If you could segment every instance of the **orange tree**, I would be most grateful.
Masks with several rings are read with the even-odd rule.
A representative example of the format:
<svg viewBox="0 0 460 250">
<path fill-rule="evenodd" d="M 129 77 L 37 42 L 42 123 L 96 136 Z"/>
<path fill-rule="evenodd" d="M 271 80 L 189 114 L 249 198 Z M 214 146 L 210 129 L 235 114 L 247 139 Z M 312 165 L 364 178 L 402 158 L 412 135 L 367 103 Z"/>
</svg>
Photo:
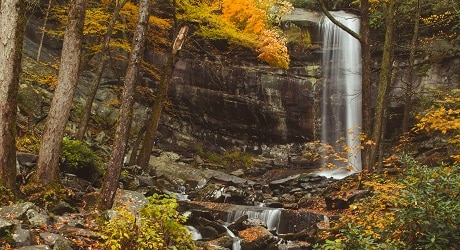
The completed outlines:
<svg viewBox="0 0 460 250">
<path fill-rule="evenodd" d="M 233 1 L 229 0 L 207 1 L 186 0 L 178 2 L 179 11 L 177 16 L 178 20 L 195 23 L 198 29 L 195 34 L 201 36 L 206 39 L 215 40 L 222 39 L 226 40 L 230 43 L 243 46 L 257 51 L 259 54 L 258 58 L 263 61 L 274 67 L 285 68 L 289 68 L 289 58 L 285 39 L 277 25 L 281 21 L 281 17 L 291 11 L 292 7 L 287 1 L 277 0 L 241 0 Z"/>
</svg>

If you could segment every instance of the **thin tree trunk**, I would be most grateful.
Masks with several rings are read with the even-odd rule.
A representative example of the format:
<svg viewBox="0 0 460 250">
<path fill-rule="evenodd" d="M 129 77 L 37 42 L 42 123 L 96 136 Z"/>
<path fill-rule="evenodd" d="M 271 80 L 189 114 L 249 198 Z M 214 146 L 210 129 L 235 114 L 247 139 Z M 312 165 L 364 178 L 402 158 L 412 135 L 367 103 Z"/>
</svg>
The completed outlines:
<svg viewBox="0 0 460 250">
<path fill-rule="evenodd" d="M 406 133 L 409 131 L 410 123 L 410 115 L 412 108 L 412 104 L 414 73 L 414 69 L 415 55 L 417 47 L 417 43 L 419 31 L 421 10 L 420 5 L 420 0 L 417 0 L 417 9 L 415 19 L 413 36 L 412 36 L 410 52 L 409 59 L 409 78 L 406 84 L 404 105 L 404 111 L 402 127 L 402 133 Z"/>
<path fill-rule="evenodd" d="M 50 10 L 51 8 L 52 0 L 49 0 L 47 8 L 45 15 L 44 22 L 42 28 L 42 32 L 39 46 L 38 48 L 36 60 L 39 61 L 40 61 L 41 50 L 42 50 L 45 33 L 47 23 L 49 15 Z"/>
<path fill-rule="evenodd" d="M 16 179 L 16 147 L 15 143 L 16 127 L 17 108 L 18 90 L 20 74 L 24 30 L 25 20 L 24 16 L 25 6 L 23 0 L 4 0 L 0 2 L 0 27 L 2 27 L 2 32 L 0 32 L 0 64 L 0 186 L 4 186 L 17 194 Z"/>
<path fill-rule="evenodd" d="M 147 124 L 147 120 L 146 123 L 141 128 L 134 143 L 133 142 L 132 150 L 130 156 L 128 165 L 131 166 L 135 165 L 137 161 L 137 157 L 140 145 L 142 141 L 143 136 L 145 133 Z"/>
<path fill-rule="evenodd" d="M 104 42 L 102 50 L 101 60 L 97 68 L 96 76 L 93 79 L 89 93 L 85 103 L 85 107 L 79 124 L 76 138 L 79 140 L 83 140 L 86 132 L 89 121 L 91 115 L 92 105 L 96 96 L 103 73 L 109 59 L 108 52 L 112 33 L 120 11 L 127 1 L 128 0 L 124 0 L 118 4 L 114 10 L 112 17 L 108 25 L 107 30 L 104 36 Z"/>
<path fill-rule="evenodd" d="M 172 51 L 165 66 L 164 74 L 162 75 L 159 87 L 157 96 L 146 126 L 146 134 L 143 141 L 142 147 L 137 160 L 139 166 L 144 170 L 148 170 L 148 165 L 152 149 L 153 148 L 155 135 L 157 131 L 160 118 L 164 103 L 166 99 L 171 77 L 175 64 L 175 56 L 177 52 L 181 47 L 185 39 L 188 30 L 188 26 L 183 26 L 179 32 L 177 36 L 173 45 Z"/>
<path fill-rule="evenodd" d="M 385 121 L 384 112 L 386 104 L 386 100 L 388 97 L 388 91 L 392 77 L 392 70 L 394 46 L 395 18 L 395 1 L 388 1 L 385 15 L 386 21 L 386 31 L 382 59 L 377 100 L 372 134 L 373 145 L 371 146 L 371 150 L 369 162 L 369 169 L 373 171 L 374 166 L 379 147 L 380 147 L 381 139 L 383 131 L 383 124 Z"/>
<path fill-rule="evenodd" d="M 360 32 L 361 38 L 360 43 L 361 41 L 362 79 L 362 134 L 365 138 L 369 138 L 371 136 L 372 120 L 372 105 L 371 101 L 372 91 L 372 82 L 370 41 L 369 11 L 369 4 L 368 0 L 360 0 L 361 7 Z M 362 169 L 365 170 L 369 168 L 370 151 L 368 147 L 364 147 L 362 155 Z"/>
<path fill-rule="evenodd" d="M 381 173 L 383 168 L 384 152 L 384 145 L 385 137 L 386 133 L 385 133 L 387 125 L 386 119 L 388 111 L 388 108 L 385 107 L 384 112 L 384 117 L 385 117 L 384 121 L 382 125 L 382 132 L 380 137 L 380 141 L 378 151 L 378 162 L 376 170 L 377 173 Z"/>
<path fill-rule="evenodd" d="M 58 164 L 62 140 L 70 113 L 73 97 L 78 80 L 83 30 L 87 0 L 72 0 L 70 3 L 70 9 L 63 44 L 60 67 L 57 79 L 58 83 L 56 87 L 43 133 L 42 138 L 37 165 L 36 176 L 36 180 L 45 185 L 58 181 Z"/>
<path fill-rule="evenodd" d="M 122 98 L 122 103 L 120 108 L 118 122 L 112 147 L 112 151 L 100 193 L 100 197 L 98 203 L 98 209 L 103 210 L 110 209 L 113 205 L 114 200 L 123 163 L 123 159 L 126 152 L 126 146 L 128 142 L 130 127 L 131 127 L 134 98 L 135 86 L 138 78 L 140 66 L 142 61 L 145 43 L 145 34 L 148 27 L 150 0 L 140 0 L 138 23 L 136 29 L 133 39 L 128 68 L 126 73 Z"/>
<path fill-rule="evenodd" d="M 104 55 L 98 66 L 96 74 L 91 83 L 91 86 L 85 103 L 85 107 L 81 119 L 80 117 L 80 122 L 78 126 L 78 129 L 76 137 L 77 140 L 83 140 L 86 132 L 89 121 L 91 115 L 92 105 L 96 96 L 100 81 L 101 80 L 104 69 L 105 69 L 107 60 L 106 61 L 105 56 Z"/>
</svg>

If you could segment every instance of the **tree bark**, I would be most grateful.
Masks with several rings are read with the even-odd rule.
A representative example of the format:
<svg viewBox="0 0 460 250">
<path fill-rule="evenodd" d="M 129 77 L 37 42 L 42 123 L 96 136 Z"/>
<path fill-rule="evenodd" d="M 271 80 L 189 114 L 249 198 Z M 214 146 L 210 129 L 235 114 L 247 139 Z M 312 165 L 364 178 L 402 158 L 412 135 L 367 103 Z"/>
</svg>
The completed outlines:
<svg viewBox="0 0 460 250">
<path fill-rule="evenodd" d="M 128 67 L 125 78 L 124 87 L 122 97 L 122 103 L 120 108 L 118 122 L 112 147 L 112 151 L 100 193 L 98 204 L 98 209 L 103 210 L 110 209 L 113 205 L 114 200 L 117 188 L 118 188 L 118 182 L 128 141 L 130 128 L 132 121 L 132 114 L 134 99 L 135 86 L 138 78 L 140 65 L 142 61 L 145 43 L 145 33 L 148 27 L 149 12 L 150 0 L 140 0 L 138 23 L 134 34 Z"/>
<path fill-rule="evenodd" d="M 89 93 L 85 103 L 85 107 L 79 124 L 76 138 L 79 140 L 83 140 L 85 135 L 91 114 L 92 106 L 99 87 L 100 81 L 102 77 L 103 72 L 106 66 L 109 59 L 108 52 L 112 34 L 114 27 L 119 15 L 120 11 L 127 1 L 128 0 L 124 0 L 118 4 L 114 10 L 113 14 L 109 23 L 107 27 L 107 31 L 104 36 L 104 42 L 102 48 L 102 57 L 100 62 L 97 68 L 97 71 L 93 79 Z"/>
<path fill-rule="evenodd" d="M 148 170 L 148 165 L 152 149 L 153 148 L 155 135 L 157 131 L 160 118 L 163 107 L 163 104 L 167 97 L 167 93 L 170 82 L 171 77 L 175 64 L 175 57 L 177 52 L 181 47 L 185 39 L 188 30 L 188 26 L 183 26 L 180 30 L 177 36 L 173 45 L 172 50 L 165 66 L 164 73 L 161 78 L 157 96 L 146 126 L 146 133 L 143 142 L 142 147 L 137 160 L 139 166 L 144 170 Z"/>
<path fill-rule="evenodd" d="M 412 108 L 412 104 L 414 72 L 415 52 L 416 54 L 418 36 L 419 32 L 421 11 L 420 4 L 420 0 L 418 0 L 417 3 L 415 20 L 414 25 L 414 30 L 413 35 L 411 41 L 411 45 L 409 59 L 409 78 L 406 84 L 404 106 L 404 111 L 402 127 L 402 132 L 403 134 L 408 132 L 410 127 L 410 115 Z"/>
<path fill-rule="evenodd" d="M 64 36 L 63 46 L 61 54 L 61 59 L 56 88 L 53 97 L 42 137 L 37 165 L 36 176 L 36 181 L 40 182 L 45 185 L 58 181 L 58 164 L 62 140 L 70 113 L 73 97 L 78 80 L 83 30 L 87 0 L 71 0 L 66 29 Z"/>
<path fill-rule="evenodd" d="M 0 104 L 0 186 L 4 186 L 17 194 L 16 179 L 16 147 L 15 143 L 17 108 L 17 101 L 21 64 L 25 17 L 24 18 L 25 5 L 22 0 L 4 0 L 0 2 L 0 27 L 2 27 L 2 32 L 0 32 Z"/>
<path fill-rule="evenodd" d="M 361 10 L 360 29 L 361 41 L 360 39 L 361 44 L 362 86 L 362 135 L 366 138 L 370 138 L 371 134 L 372 122 L 372 83 L 371 56 L 370 43 L 369 8 L 369 4 L 368 0 L 360 0 Z M 362 169 L 367 170 L 370 165 L 370 152 L 369 147 L 364 147 L 362 154 Z"/>
<path fill-rule="evenodd" d="M 385 39 L 382 58 L 381 69 L 379 79 L 378 95 L 377 96 L 374 120 L 372 135 L 373 144 L 370 149 L 369 170 L 373 171 L 379 147 L 381 146 L 381 138 L 383 138 L 383 124 L 386 120 L 384 115 L 388 97 L 388 92 L 392 77 L 392 70 L 394 46 L 395 20 L 396 1 L 393 0 L 386 3 L 385 17 L 386 27 Z"/>
</svg>

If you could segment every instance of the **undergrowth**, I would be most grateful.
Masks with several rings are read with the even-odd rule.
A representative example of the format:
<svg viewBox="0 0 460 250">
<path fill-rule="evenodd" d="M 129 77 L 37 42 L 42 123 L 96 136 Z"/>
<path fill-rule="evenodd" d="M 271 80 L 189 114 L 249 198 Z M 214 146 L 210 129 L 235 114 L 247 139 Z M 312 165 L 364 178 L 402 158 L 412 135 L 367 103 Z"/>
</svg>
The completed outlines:
<svg viewBox="0 0 460 250">
<path fill-rule="evenodd" d="M 139 215 L 134 214 L 124 207 L 121 207 L 116 210 L 116 215 L 110 220 L 102 224 L 100 232 L 103 240 L 105 239 L 104 248 L 113 250 L 122 249 L 153 249 L 157 250 L 166 249 L 177 249 L 181 250 L 196 249 L 194 242 L 190 233 L 185 225 L 185 217 L 181 215 L 177 212 L 178 203 L 175 199 L 166 195 L 155 195 L 149 197 L 149 203 L 141 209 Z"/>
<path fill-rule="evenodd" d="M 403 174 L 391 177 L 386 175 L 375 175 L 368 181 L 363 184 L 365 188 L 372 190 L 372 195 L 352 205 L 347 213 L 343 214 L 335 226 L 340 228 L 339 233 L 321 244 L 316 245 L 315 249 L 456 249 L 460 240 L 460 165 L 442 165 L 438 167 L 431 167 L 423 166 L 410 157 L 403 155 L 402 160 L 405 170 Z"/>
</svg>

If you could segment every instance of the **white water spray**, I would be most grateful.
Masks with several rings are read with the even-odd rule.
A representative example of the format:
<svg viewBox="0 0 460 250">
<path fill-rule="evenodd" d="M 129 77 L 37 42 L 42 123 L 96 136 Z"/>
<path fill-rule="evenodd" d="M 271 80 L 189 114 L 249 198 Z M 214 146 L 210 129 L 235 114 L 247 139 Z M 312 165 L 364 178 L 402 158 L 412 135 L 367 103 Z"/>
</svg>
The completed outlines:
<svg viewBox="0 0 460 250">
<path fill-rule="evenodd" d="M 361 110 L 361 50 L 359 41 L 333 23 L 325 16 L 320 25 L 321 33 L 323 37 L 323 76 L 322 95 L 321 138 L 322 143 L 332 145 L 336 154 L 343 154 L 343 159 L 327 160 L 323 161 L 323 165 L 331 164 L 338 167 L 330 170 L 325 166 L 318 174 L 330 177 L 341 178 L 361 170 L 361 152 L 360 148 Z M 355 15 L 340 11 L 341 12 L 330 12 L 336 19 L 355 32 L 359 33 L 359 20 Z M 332 152 L 325 152 L 325 156 L 332 156 Z"/>
</svg>

